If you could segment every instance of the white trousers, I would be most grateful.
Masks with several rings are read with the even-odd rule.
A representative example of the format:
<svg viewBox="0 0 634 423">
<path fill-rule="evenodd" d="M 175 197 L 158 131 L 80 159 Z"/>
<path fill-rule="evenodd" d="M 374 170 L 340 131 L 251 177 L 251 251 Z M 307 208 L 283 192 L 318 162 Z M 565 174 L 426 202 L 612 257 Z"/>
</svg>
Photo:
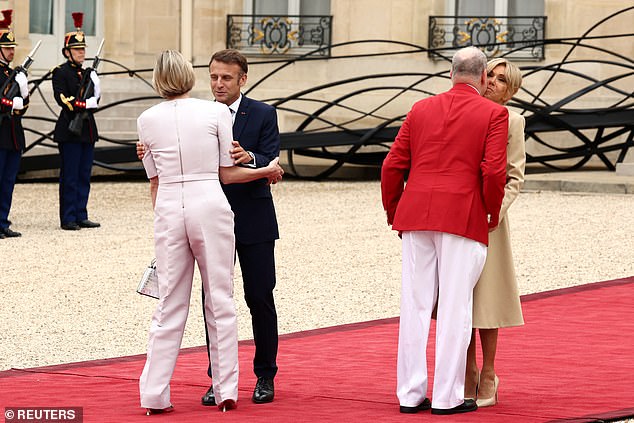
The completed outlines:
<svg viewBox="0 0 634 423">
<path fill-rule="evenodd" d="M 209 335 L 209 353 L 212 365 L 214 394 L 218 403 L 227 399 L 238 400 L 238 347 L 236 314 L 233 296 L 234 245 L 233 214 L 217 180 L 166 184 L 159 184 L 155 212 L 155 248 L 160 298 L 151 323 L 146 362 L 140 380 L 141 406 L 145 408 L 165 408 L 170 406 L 170 382 L 178 355 L 188 314 L 195 261 L 198 265 L 205 294 L 205 306 L 206 323 Z"/>
<path fill-rule="evenodd" d="M 437 316 L 434 382 L 432 400 L 432 408 L 447 409 L 460 405 L 464 400 L 464 385 L 467 350 L 471 335 L 473 289 L 482 271 L 485 262 L 487 250 L 485 245 L 470 239 L 446 233 L 430 231 L 408 231 L 402 233 L 402 281 L 397 370 L 397 396 L 402 406 L 418 406 L 426 396 L 428 382 L 426 350 L 432 311 L 437 301 Z"/>
</svg>

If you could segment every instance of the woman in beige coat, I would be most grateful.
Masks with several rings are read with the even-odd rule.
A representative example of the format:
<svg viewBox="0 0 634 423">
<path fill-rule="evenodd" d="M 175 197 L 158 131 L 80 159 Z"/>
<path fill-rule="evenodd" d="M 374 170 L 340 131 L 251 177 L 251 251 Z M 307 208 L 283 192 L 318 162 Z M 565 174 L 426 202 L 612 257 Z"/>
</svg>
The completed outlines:
<svg viewBox="0 0 634 423">
<path fill-rule="evenodd" d="M 501 208 L 499 226 L 489 234 L 489 243 L 487 257 L 483 272 L 474 290 L 473 303 L 473 329 L 471 341 L 468 349 L 465 388 L 465 398 L 477 398 L 478 407 L 492 406 L 496 404 L 499 379 L 495 373 L 494 364 L 498 334 L 498 328 L 524 325 L 510 242 L 509 227 L 507 210 L 517 197 L 524 182 L 525 159 L 524 117 L 509 109 L 509 123 L 507 155 L 507 179 L 504 198 Z M 503 58 L 496 58 L 487 63 L 488 85 L 485 97 L 499 104 L 505 105 L 519 89 L 522 82 L 520 70 L 514 65 Z M 479 372 L 476 361 L 476 350 L 475 329 L 479 329 L 483 358 L 482 368 Z"/>
</svg>

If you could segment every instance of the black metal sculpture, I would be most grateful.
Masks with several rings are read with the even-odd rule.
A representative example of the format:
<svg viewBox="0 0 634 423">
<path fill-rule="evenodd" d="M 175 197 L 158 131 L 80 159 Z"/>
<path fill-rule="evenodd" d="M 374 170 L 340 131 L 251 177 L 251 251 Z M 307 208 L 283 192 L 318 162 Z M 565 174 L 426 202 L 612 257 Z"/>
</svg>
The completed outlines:
<svg viewBox="0 0 634 423">
<path fill-rule="evenodd" d="M 296 123 L 293 130 L 282 133 L 282 148 L 288 155 L 288 173 L 301 177 L 320 179 L 330 176 L 345 164 L 380 166 L 413 100 L 433 95 L 449 87 L 449 70 L 429 74 L 405 68 L 381 73 L 378 69 L 360 69 L 358 75 L 310 87 L 310 78 L 306 78 L 308 88 L 283 97 L 263 99 L 256 93 L 269 84 L 284 78 L 284 72 L 294 65 L 314 65 L 316 61 L 336 68 L 345 59 L 361 63 L 365 57 L 383 57 L 387 66 L 394 59 L 408 55 L 423 56 L 431 54 L 443 60 L 450 60 L 448 52 L 456 48 L 427 48 L 414 44 L 389 40 L 362 40 L 322 46 L 300 56 L 250 62 L 251 67 L 265 65 L 273 70 L 257 81 L 251 81 L 247 94 L 276 106 L 281 115 Z M 592 40 L 611 39 L 632 43 L 634 33 L 593 36 L 600 27 L 603 35 L 613 18 L 634 15 L 634 6 L 614 13 L 598 22 L 579 37 L 560 39 L 543 39 L 525 40 L 512 48 L 506 43 L 491 43 L 494 48 L 488 50 L 513 59 L 515 52 L 527 49 L 532 52 L 554 45 L 570 47 L 560 62 L 521 67 L 525 84 L 509 105 L 520 110 L 526 119 L 528 162 L 559 170 L 579 169 L 596 157 L 605 168 L 612 170 L 634 144 L 634 59 L 593 45 Z M 25 129 L 38 137 L 28 145 L 23 162 L 24 170 L 56 167 L 56 155 L 29 155 L 27 151 L 38 145 L 54 147 L 49 141 L 55 117 L 28 116 L 23 120 Z M 95 165 L 130 172 L 138 172 L 141 168 L 134 153 L 135 139 L 116 139 L 101 137 L 110 143 L 111 147 L 97 147 L 95 155 Z M 317 174 L 302 174 L 296 164 L 296 156 L 320 158 L 327 163 Z M 102 106 L 99 113 L 122 104 L 159 98 L 149 92 L 147 96 L 138 96 Z M 145 77 L 152 69 L 130 70 L 116 63 L 124 70 L 102 74 L 126 73 L 150 86 Z M 563 81 L 572 88 L 564 97 L 553 99 L 547 89 Z M 28 119 L 51 122 L 51 131 L 39 131 L 29 128 Z M 570 60 L 572 53 L 581 49 L 593 52 L 593 59 Z M 359 45 L 365 51 L 374 46 L 377 53 L 335 54 L 339 51 L 349 51 Z M 33 91 L 41 92 L 38 85 L 51 79 L 48 74 L 34 82 Z M 601 90 L 603 99 L 611 99 L 598 107 L 596 93 Z M 609 77 L 603 77 L 592 69 L 608 70 Z M 559 142 L 564 134 L 569 138 L 566 144 Z M 528 87 L 541 86 L 537 92 L 530 91 Z M 490 44 L 478 45 L 486 51 Z M 530 81 L 547 81 L 539 85 Z"/>
</svg>

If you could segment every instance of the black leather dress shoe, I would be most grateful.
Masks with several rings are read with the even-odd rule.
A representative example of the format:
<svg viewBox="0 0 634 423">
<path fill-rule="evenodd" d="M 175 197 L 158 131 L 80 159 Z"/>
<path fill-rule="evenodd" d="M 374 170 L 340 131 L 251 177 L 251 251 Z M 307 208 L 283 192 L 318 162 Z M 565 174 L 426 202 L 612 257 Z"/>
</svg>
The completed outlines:
<svg viewBox="0 0 634 423">
<path fill-rule="evenodd" d="M 21 233 L 14 231 L 7 227 L 8 228 L 1 229 L 1 231 L 5 237 L 9 238 L 14 237 L 20 237 L 21 235 Z"/>
<path fill-rule="evenodd" d="M 4 233 L 0 232 L 0 239 L 4 239 L 5 237 Z"/>
<path fill-rule="evenodd" d="M 90 221 L 91 220 L 86 219 L 79 222 L 78 221 L 78 225 L 82 228 L 97 228 L 101 226 L 99 223 Z"/>
<path fill-rule="evenodd" d="M 208 390 L 201 400 L 202 405 L 209 406 L 215 406 L 216 402 L 214 393 L 213 388 L 213 384 Z"/>
<path fill-rule="evenodd" d="M 418 412 L 427 410 L 431 408 L 431 401 L 427 398 L 426 398 L 417 406 L 400 406 L 400 412 L 403 413 L 413 414 Z"/>
<path fill-rule="evenodd" d="M 442 409 L 432 408 L 431 413 L 437 415 L 446 415 L 476 411 L 478 407 L 475 400 L 471 399 L 466 399 L 462 404 L 452 408 L 448 409 Z"/>
<path fill-rule="evenodd" d="M 258 379 L 253 393 L 252 400 L 255 403 L 259 404 L 272 402 L 274 398 L 274 383 L 273 378 L 262 377 L 258 377 Z"/>
<path fill-rule="evenodd" d="M 79 225 L 75 222 L 71 222 L 67 223 L 61 224 L 61 228 L 64 230 L 73 230 L 73 231 L 81 229 Z"/>
</svg>

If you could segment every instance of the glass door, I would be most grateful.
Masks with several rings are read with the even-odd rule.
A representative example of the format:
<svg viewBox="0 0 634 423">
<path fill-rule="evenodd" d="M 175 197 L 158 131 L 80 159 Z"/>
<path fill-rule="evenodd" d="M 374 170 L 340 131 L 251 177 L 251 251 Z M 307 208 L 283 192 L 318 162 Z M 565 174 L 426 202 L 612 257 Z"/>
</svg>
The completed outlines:
<svg viewBox="0 0 634 423">
<path fill-rule="evenodd" d="M 66 33 L 75 30 L 71 12 L 83 12 L 84 16 L 82 29 L 86 36 L 87 49 L 86 56 L 91 57 L 95 54 L 103 33 L 103 0 L 30 0 L 29 7 L 29 36 L 33 46 L 39 39 L 43 43 L 38 51 L 31 69 L 35 71 L 47 71 L 64 61 L 62 50 L 64 43 L 64 37 Z"/>
</svg>

